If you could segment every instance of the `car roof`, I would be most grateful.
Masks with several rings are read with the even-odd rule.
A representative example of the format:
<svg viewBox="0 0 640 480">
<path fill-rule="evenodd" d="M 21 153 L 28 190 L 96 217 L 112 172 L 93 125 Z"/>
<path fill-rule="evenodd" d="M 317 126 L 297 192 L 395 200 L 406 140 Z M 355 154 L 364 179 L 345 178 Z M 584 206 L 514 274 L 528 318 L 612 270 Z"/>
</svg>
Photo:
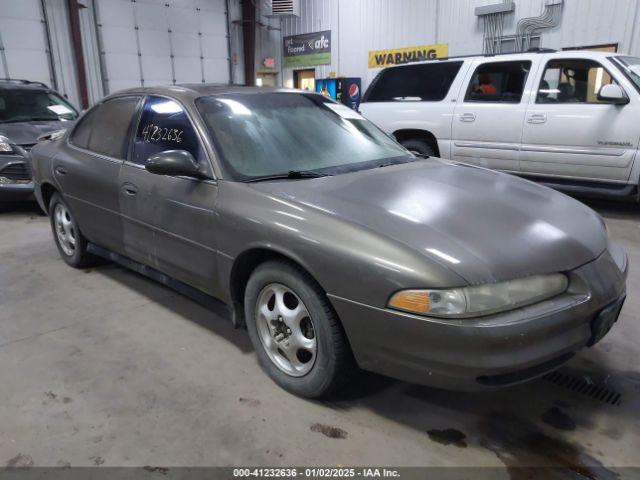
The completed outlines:
<svg viewBox="0 0 640 480">
<path fill-rule="evenodd" d="M 33 90 L 44 90 L 48 91 L 51 90 L 47 85 L 41 82 L 37 81 L 33 81 L 22 79 L 14 79 L 0 78 L 0 89 L 9 89 L 14 90 L 18 89 Z"/>
<path fill-rule="evenodd" d="M 233 94 L 256 94 L 281 92 L 300 93 L 300 90 L 278 87 L 262 87 L 226 84 L 199 83 L 197 84 L 181 84 L 162 86 L 138 87 L 122 90 L 114 93 L 106 98 L 125 95 L 159 95 L 175 97 L 185 100 L 193 100 L 203 96 Z"/>
<path fill-rule="evenodd" d="M 385 68 L 401 68 L 413 65 L 428 64 L 451 61 L 466 61 L 483 60 L 490 61 L 494 59 L 497 61 L 504 61 L 533 58 L 542 55 L 545 59 L 562 58 L 586 58 L 599 59 L 614 56 L 625 56 L 628 54 L 621 52 L 611 52 L 590 50 L 574 49 L 570 49 L 558 51 L 550 49 L 540 49 L 528 52 L 506 53 L 471 55 L 456 56 L 437 58 L 419 62 L 414 62 L 398 65 L 392 65 Z"/>
</svg>

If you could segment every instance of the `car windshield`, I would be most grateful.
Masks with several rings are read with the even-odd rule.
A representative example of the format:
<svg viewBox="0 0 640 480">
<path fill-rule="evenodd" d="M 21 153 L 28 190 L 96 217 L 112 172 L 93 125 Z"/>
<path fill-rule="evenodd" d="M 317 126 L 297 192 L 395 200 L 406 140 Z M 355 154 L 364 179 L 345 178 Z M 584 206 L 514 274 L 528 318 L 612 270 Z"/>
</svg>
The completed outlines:
<svg viewBox="0 0 640 480">
<path fill-rule="evenodd" d="M 317 94 L 273 92 L 254 94 L 232 94 L 199 98 L 196 103 L 220 154 L 225 174 L 236 180 L 245 181 L 300 172 L 332 175 L 394 163 L 400 163 L 415 160 L 414 156 L 388 136 L 356 112 L 341 104 L 335 103 Z M 301 178 L 300 174 L 288 177 Z"/>
<path fill-rule="evenodd" d="M 640 58 L 627 56 L 617 56 L 618 64 L 626 75 L 635 85 L 636 89 L 640 90 Z"/>
<path fill-rule="evenodd" d="M 61 97 L 54 93 L 42 90 L 22 89 L 0 89 L 0 123 L 10 123 L 36 121 L 45 121 L 74 120 L 78 115 L 75 109 Z"/>
</svg>

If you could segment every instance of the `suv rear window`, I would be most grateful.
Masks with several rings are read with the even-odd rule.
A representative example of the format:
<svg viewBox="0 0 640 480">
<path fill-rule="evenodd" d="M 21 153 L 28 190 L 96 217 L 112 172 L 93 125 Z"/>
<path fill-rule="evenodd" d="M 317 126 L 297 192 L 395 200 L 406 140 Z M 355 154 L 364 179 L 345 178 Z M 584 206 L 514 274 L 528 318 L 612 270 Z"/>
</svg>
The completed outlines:
<svg viewBox="0 0 640 480">
<path fill-rule="evenodd" d="M 363 101 L 372 102 L 405 101 L 440 101 L 445 98 L 451 86 L 463 63 L 464 62 L 443 62 L 411 65 L 389 68 L 380 72 L 367 91 Z"/>
</svg>

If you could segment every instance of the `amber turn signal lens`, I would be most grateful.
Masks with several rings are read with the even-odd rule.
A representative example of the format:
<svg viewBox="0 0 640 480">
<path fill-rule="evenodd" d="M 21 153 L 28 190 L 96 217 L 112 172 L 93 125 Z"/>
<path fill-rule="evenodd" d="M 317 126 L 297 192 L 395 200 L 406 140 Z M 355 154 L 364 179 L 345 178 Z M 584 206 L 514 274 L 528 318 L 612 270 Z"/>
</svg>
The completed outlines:
<svg viewBox="0 0 640 480">
<path fill-rule="evenodd" d="M 423 290 L 404 290 L 393 295 L 389 301 L 388 305 L 393 308 L 414 313 L 425 314 L 429 312 L 430 306 L 429 293 Z"/>
</svg>

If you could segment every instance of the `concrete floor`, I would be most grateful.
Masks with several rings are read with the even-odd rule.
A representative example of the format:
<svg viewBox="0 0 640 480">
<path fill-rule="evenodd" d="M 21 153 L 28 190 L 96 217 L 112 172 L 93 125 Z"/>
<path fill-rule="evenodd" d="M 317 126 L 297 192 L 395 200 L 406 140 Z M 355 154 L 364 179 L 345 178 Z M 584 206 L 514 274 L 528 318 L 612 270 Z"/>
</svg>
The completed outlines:
<svg viewBox="0 0 640 480">
<path fill-rule="evenodd" d="M 639 466 L 640 340 L 640 206 L 591 203 L 606 218 L 612 237 L 627 249 L 631 263 L 627 301 L 618 324 L 600 344 L 575 358 L 561 371 L 607 385 L 623 394 L 620 406 L 606 404 L 544 380 L 491 394 L 462 394 L 435 390 L 365 374 L 336 400 L 321 402 L 307 401 L 283 392 L 261 372 L 246 334 L 187 298 L 113 264 L 81 272 L 67 267 L 58 257 L 46 218 L 25 206 L 0 213 L 0 465 L 146 465 L 161 466 L 262 465 L 528 466 L 561 465 L 583 473 L 603 465 L 607 474 L 626 466 Z"/>
</svg>

